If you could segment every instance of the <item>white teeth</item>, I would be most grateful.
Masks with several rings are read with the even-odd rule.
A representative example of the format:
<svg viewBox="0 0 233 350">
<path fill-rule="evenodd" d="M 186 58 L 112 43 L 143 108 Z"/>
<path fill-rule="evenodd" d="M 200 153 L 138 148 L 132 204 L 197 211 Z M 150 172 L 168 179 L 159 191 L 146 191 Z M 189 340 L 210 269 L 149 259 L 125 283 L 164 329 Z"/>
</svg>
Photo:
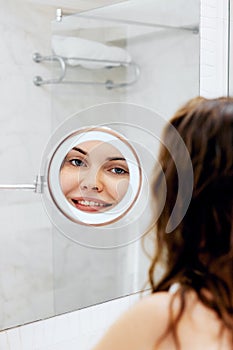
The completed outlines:
<svg viewBox="0 0 233 350">
<path fill-rule="evenodd" d="M 79 204 L 87 206 L 104 206 L 106 205 L 97 202 L 84 200 L 80 200 L 82 201 L 78 201 Z"/>
</svg>

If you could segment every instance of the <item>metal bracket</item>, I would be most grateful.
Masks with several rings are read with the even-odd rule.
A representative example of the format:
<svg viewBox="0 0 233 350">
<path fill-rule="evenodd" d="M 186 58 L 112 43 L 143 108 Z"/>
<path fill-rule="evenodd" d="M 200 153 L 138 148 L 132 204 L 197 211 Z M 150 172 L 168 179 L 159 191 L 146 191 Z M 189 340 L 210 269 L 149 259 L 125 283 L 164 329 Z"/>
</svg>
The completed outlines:
<svg viewBox="0 0 233 350">
<path fill-rule="evenodd" d="M 57 84 L 61 82 L 64 78 L 66 73 L 66 65 L 63 59 L 59 56 L 54 55 L 48 56 L 43 56 L 38 53 L 34 53 L 33 56 L 33 60 L 37 63 L 39 63 L 43 61 L 56 61 L 60 64 L 61 72 L 60 76 L 59 77 L 55 79 L 51 79 L 45 80 L 40 76 L 35 76 L 33 80 L 34 84 L 37 86 L 39 86 L 47 84 Z"/>
<path fill-rule="evenodd" d="M 63 13 L 61 8 L 57 8 L 56 11 L 56 21 L 60 22 L 62 19 Z"/>
<path fill-rule="evenodd" d="M 44 176 L 41 176 L 37 175 L 34 184 L 0 184 L 0 190 L 32 190 L 36 193 L 43 193 L 44 185 Z"/>
</svg>

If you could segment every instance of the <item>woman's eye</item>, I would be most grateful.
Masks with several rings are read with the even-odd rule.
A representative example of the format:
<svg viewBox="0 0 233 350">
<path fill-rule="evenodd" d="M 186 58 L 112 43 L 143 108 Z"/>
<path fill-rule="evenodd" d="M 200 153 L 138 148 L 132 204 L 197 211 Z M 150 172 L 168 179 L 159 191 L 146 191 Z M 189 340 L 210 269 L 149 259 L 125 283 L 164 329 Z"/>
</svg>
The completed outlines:
<svg viewBox="0 0 233 350">
<path fill-rule="evenodd" d="M 78 159 L 73 159 L 69 160 L 69 163 L 73 165 L 73 166 L 80 167 L 85 167 L 86 165 L 82 160 Z"/>
<path fill-rule="evenodd" d="M 117 167 L 113 168 L 110 170 L 110 171 L 118 175 L 127 174 L 128 174 L 128 171 L 125 170 L 121 168 Z"/>
</svg>

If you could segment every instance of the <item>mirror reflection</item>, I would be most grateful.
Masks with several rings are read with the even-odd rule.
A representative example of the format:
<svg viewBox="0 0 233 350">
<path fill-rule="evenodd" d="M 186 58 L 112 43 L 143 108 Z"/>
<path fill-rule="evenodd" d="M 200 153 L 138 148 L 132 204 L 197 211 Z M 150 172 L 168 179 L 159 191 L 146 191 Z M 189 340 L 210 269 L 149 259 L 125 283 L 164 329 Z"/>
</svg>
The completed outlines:
<svg viewBox="0 0 233 350">
<path fill-rule="evenodd" d="M 124 197 L 128 189 L 130 177 L 129 169 L 127 161 L 122 153 L 115 147 L 109 143 L 96 140 L 84 142 L 73 147 L 67 154 L 62 164 L 60 172 L 60 182 L 62 191 L 70 204 L 81 211 L 96 214 L 94 213 L 104 212 L 115 207 Z"/>
<path fill-rule="evenodd" d="M 132 145 L 123 135 L 108 127 L 93 127 L 81 128 L 73 132 L 62 140 L 54 152 L 49 164 L 48 171 L 48 185 L 51 197 L 58 210 L 68 219 L 79 224 L 99 226 L 109 224 L 120 220 L 132 207 L 135 203 L 140 192 L 142 179 L 141 168 L 138 156 Z M 61 231 L 67 231 L 67 227 L 65 223 L 65 229 Z"/>
</svg>

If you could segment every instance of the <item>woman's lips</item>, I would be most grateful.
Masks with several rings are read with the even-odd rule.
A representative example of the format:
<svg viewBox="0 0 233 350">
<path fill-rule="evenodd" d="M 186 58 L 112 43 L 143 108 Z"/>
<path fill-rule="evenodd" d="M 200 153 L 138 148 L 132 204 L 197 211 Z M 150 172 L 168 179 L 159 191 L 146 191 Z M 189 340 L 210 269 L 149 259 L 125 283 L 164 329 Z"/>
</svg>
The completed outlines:
<svg viewBox="0 0 233 350">
<path fill-rule="evenodd" d="M 112 204 L 92 198 L 71 198 L 71 200 L 73 204 L 77 209 L 88 212 L 94 212 L 101 211 L 113 205 Z"/>
</svg>

